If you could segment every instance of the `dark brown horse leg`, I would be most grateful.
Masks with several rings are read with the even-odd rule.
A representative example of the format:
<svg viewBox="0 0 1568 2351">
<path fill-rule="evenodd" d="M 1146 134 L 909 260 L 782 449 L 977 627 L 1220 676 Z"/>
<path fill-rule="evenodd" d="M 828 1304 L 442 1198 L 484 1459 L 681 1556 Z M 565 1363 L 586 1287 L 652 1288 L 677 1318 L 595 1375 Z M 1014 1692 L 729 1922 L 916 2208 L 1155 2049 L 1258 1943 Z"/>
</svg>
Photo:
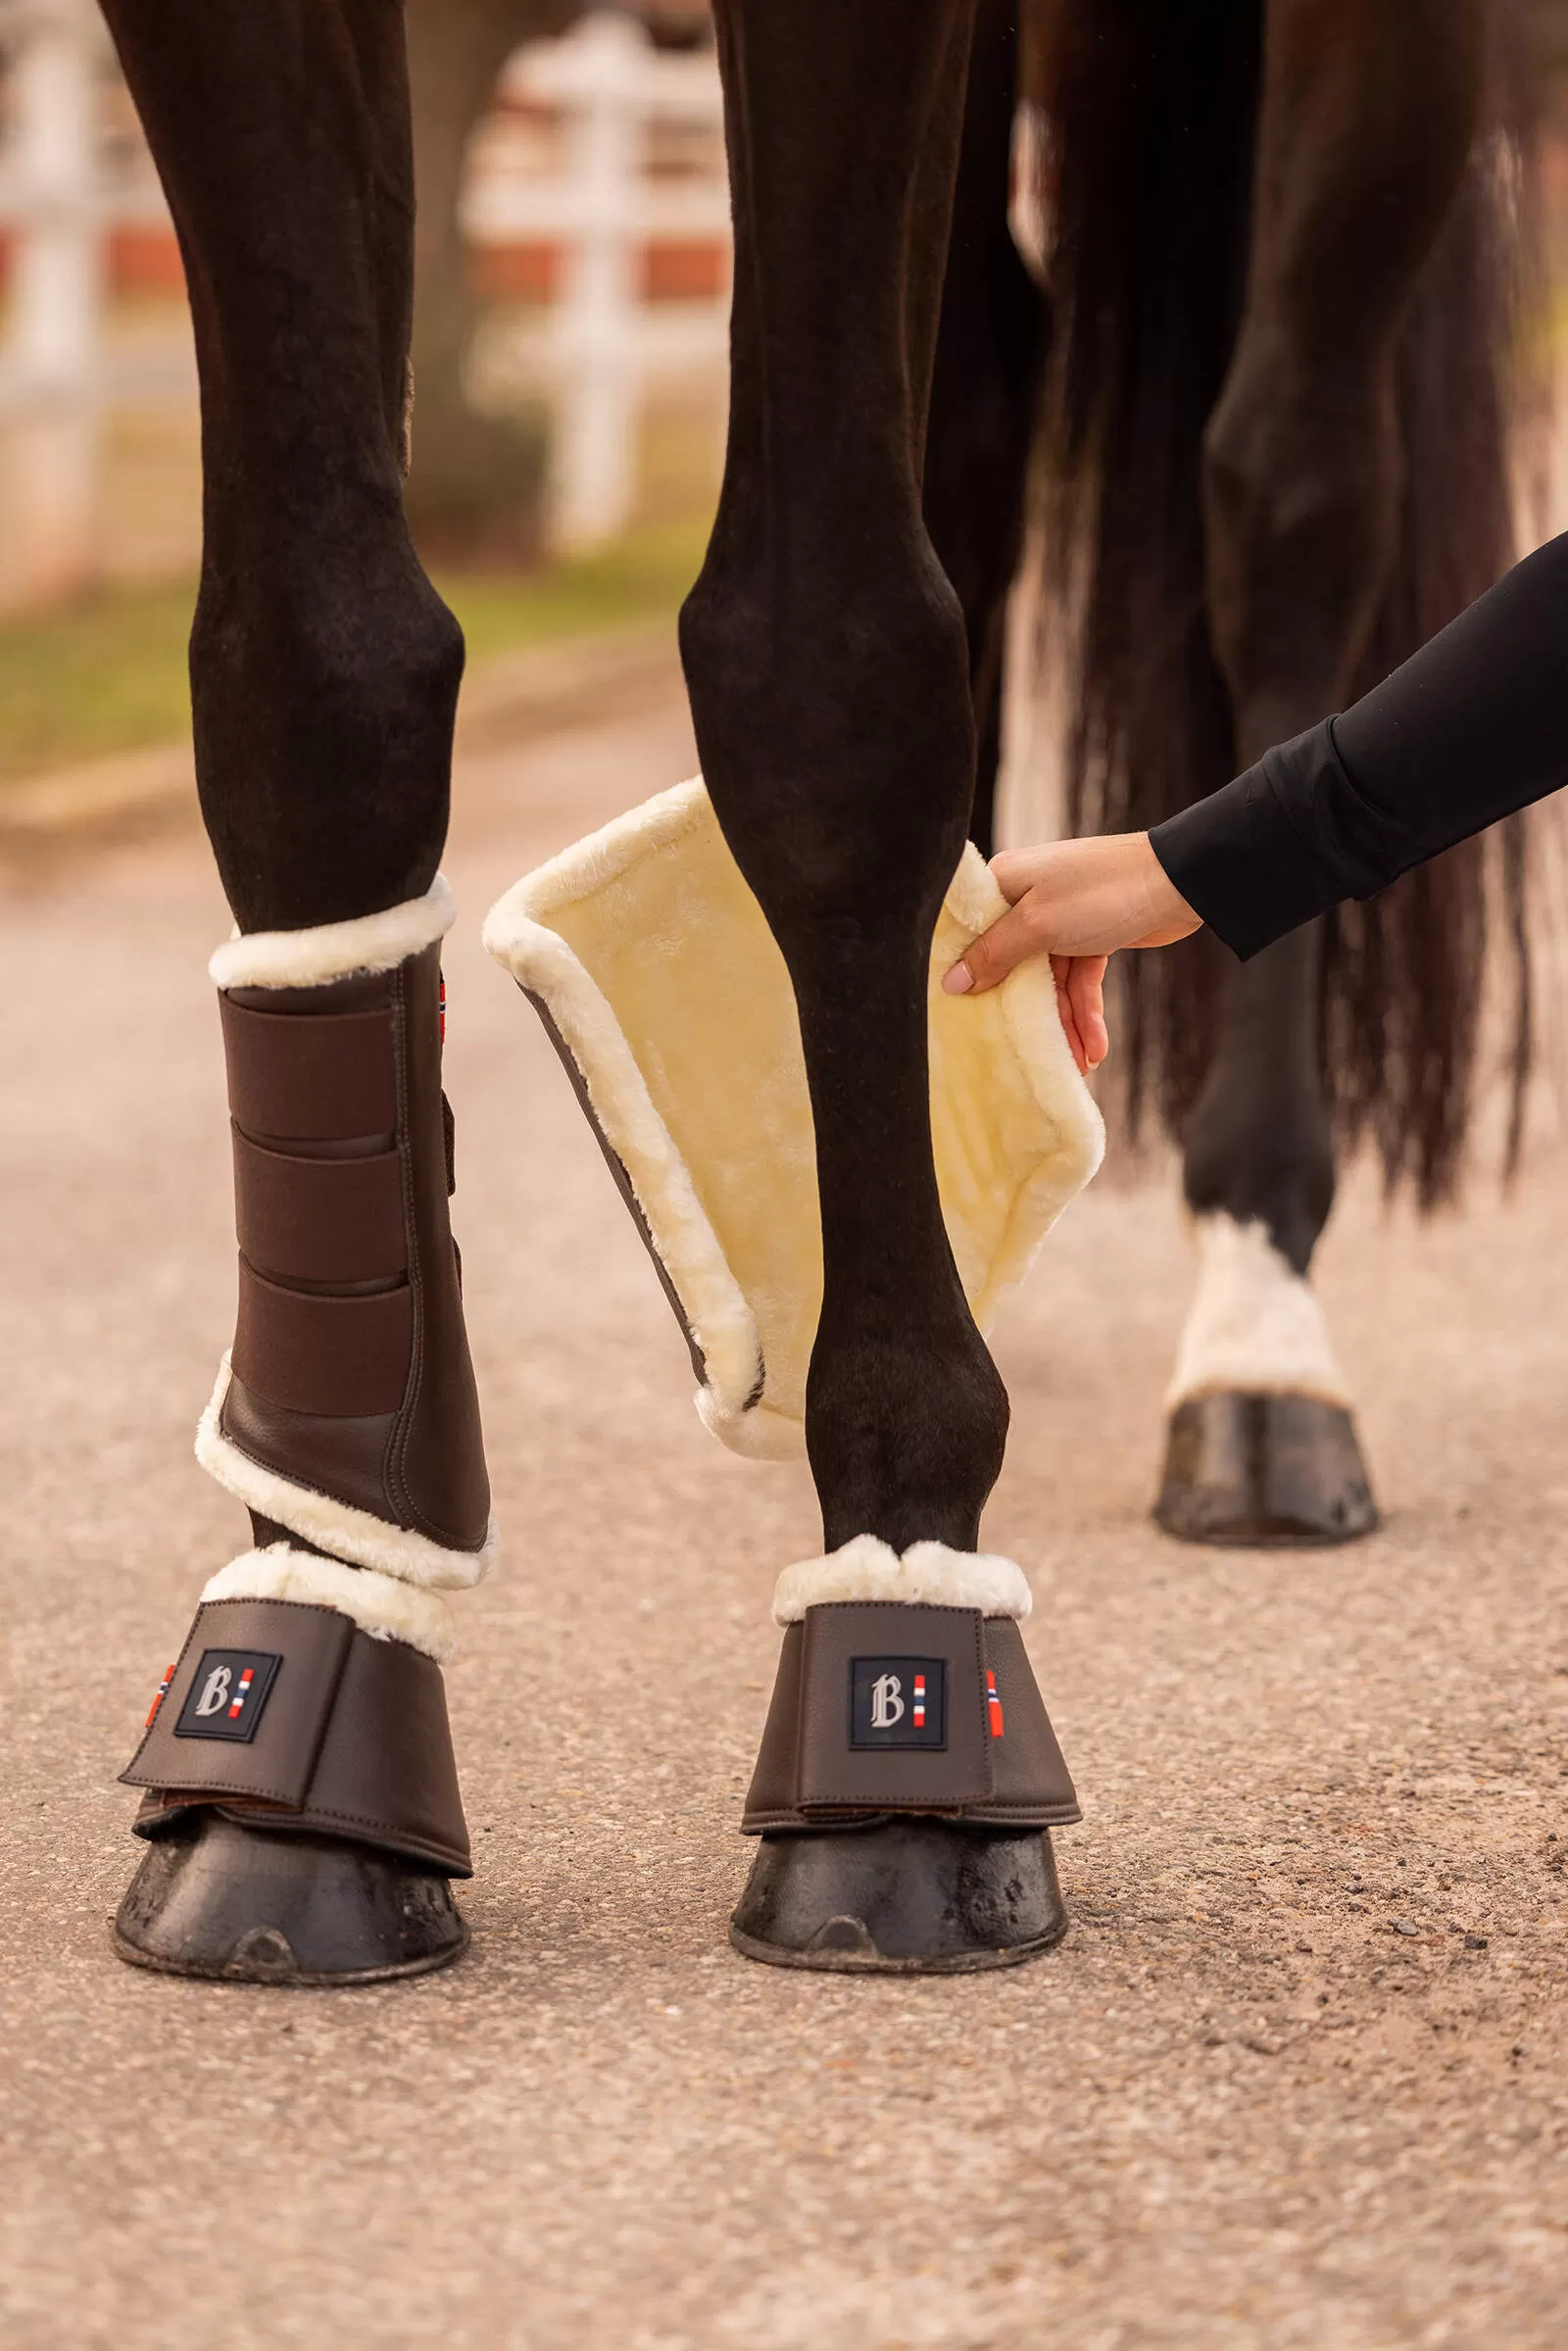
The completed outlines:
<svg viewBox="0 0 1568 2351">
<path fill-rule="evenodd" d="M 980 0 L 975 20 L 964 121 L 932 386 L 923 487 L 923 512 L 933 546 L 964 611 L 976 729 L 976 778 L 969 835 L 989 857 L 995 846 L 996 789 L 1002 752 L 1007 604 L 1023 545 L 1029 464 L 1039 406 L 1039 380 L 1048 343 L 1048 305 L 1017 252 L 1009 228 L 1012 130 L 1018 84 L 1016 0 Z"/>
<path fill-rule="evenodd" d="M 1401 459 L 1394 388 L 1395 340 L 1412 286 L 1464 175 L 1483 81 L 1484 0 L 1404 0 L 1371 11 L 1348 0 L 1270 0 L 1248 302 L 1228 376 L 1205 438 L 1209 627 L 1233 701 L 1241 766 L 1343 705 L 1393 563 L 1397 542 Z M 1198 1222 L 1202 1270 L 1170 1393 L 1170 1446 L 1156 1516 L 1169 1532 L 1196 1540 L 1239 1543 L 1325 1543 L 1352 1539 L 1378 1523 L 1344 1381 L 1306 1274 L 1335 1192 L 1334 1153 L 1318 1068 L 1316 935 L 1304 931 L 1230 974 L 1214 1061 L 1185 1137 L 1185 1192 Z"/>
<path fill-rule="evenodd" d="M 197 1443 L 201 1461 L 252 1513 L 254 1547 L 215 1577 L 126 1779 L 146 1791 L 136 1826 L 149 1850 L 116 1923 L 122 1956 L 169 1972 L 271 1982 L 358 1982 L 440 1965 L 466 1941 L 448 1882 L 468 1868 L 442 1690 L 443 1586 L 472 1582 L 488 1543 L 488 1495 L 451 1237 L 440 1074 L 439 939 L 452 916 L 436 867 L 444 835 L 461 636 L 416 561 L 401 513 L 414 209 L 401 11 L 382 0 L 106 0 L 106 13 L 172 207 L 190 288 L 203 398 L 204 557 L 190 665 L 203 813 L 241 935 L 215 957 L 228 1065 L 241 1255 L 237 1334 Z"/>
<path fill-rule="evenodd" d="M 891 17 L 881 0 L 723 0 L 717 11 L 737 233 L 731 429 L 721 503 L 704 571 L 682 614 L 682 645 L 704 770 L 723 831 L 782 948 L 795 989 L 814 1118 L 824 1263 L 824 1298 L 806 1396 L 807 1441 L 831 1558 L 813 1564 L 792 1621 L 747 1820 L 763 1840 L 732 1933 L 748 1955 L 807 1967 L 950 1970 L 1015 1960 L 1056 1938 L 1064 1925 L 1044 1821 L 1076 1816 L 1069 1787 L 1004 1799 L 1011 1743 L 987 1744 L 984 1672 L 1024 1676 L 1006 1712 L 1020 1739 L 1045 1720 L 1014 1625 L 991 1605 L 999 1564 L 975 1556 L 981 1509 L 1002 1462 L 1008 1405 L 956 1276 L 938 1199 L 929 1123 L 926 993 L 932 924 L 963 846 L 974 777 L 974 729 L 964 617 L 921 520 L 921 465 L 973 13 L 972 0 L 909 0 Z M 915 1671 L 949 1710 L 916 1734 Z"/>
</svg>

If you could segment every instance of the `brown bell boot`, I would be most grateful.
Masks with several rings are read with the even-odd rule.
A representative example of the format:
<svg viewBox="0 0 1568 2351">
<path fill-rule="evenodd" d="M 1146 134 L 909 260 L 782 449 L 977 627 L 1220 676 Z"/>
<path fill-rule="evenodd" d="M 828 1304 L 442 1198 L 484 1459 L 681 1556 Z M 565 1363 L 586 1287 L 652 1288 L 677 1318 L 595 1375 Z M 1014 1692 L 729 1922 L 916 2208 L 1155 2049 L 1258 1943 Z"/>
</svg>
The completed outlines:
<svg viewBox="0 0 1568 2351">
<path fill-rule="evenodd" d="M 417 1972 L 454 1958 L 467 1940 L 448 1882 L 470 1871 L 440 1671 L 451 1621 L 438 1590 L 476 1582 L 494 1549 L 487 1476 L 447 1203 L 452 1186 L 451 1119 L 441 1091 L 442 997 L 439 943 L 454 916 L 450 893 L 439 879 L 425 898 L 354 922 L 234 939 L 215 956 L 229 1080 L 239 1248 L 237 1331 L 196 1439 L 201 1464 L 250 1509 L 259 1544 L 211 1581 L 177 1662 L 170 1670 L 125 1781 L 147 1791 L 133 1827 L 152 1845 L 115 1922 L 116 1948 L 129 1961 L 172 1972 L 244 1981 L 346 1983 Z"/>
<path fill-rule="evenodd" d="M 1082 1816 L 1023 1645 L 1017 1620 L 1029 1607 L 1028 1584 L 1010 1561 L 921 1543 L 901 1556 L 865 1536 L 826 1558 L 786 1571 L 774 1602 L 785 1640 L 742 1830 L 761 1842 L 731 1927 L 731 1942 L 745 1955 L 773 1964 L 844 1972 L 958 1973 L 1016 1963 L 1057 1942 L 1066 1927 L 1049 1832 Z"/>
</svg>

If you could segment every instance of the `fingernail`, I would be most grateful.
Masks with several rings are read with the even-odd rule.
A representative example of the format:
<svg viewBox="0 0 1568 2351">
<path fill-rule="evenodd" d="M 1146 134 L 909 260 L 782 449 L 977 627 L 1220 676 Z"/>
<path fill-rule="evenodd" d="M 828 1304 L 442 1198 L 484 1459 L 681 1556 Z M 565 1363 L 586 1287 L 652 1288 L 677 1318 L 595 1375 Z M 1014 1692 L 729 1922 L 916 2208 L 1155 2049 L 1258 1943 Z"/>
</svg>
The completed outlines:
<svg viewBox="0 0 1568 2351">
<path fill-rule="evenodd" d="M 957 996 L 968 991 L 973 987 L 972 976 L 964 962 L 959 961 L 947 971 L 942 983 L 944 992 Z"/>
</svg>

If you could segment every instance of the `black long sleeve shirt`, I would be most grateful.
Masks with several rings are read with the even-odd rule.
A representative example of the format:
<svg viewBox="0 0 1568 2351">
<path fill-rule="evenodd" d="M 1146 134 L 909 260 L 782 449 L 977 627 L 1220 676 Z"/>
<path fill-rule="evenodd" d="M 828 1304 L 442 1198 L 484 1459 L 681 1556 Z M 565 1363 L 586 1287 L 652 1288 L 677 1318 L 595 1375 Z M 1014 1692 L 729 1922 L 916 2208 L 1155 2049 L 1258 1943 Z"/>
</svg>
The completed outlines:
<svg viewBox="0 0 1568 2351">
<path fill-rule="evenodd" d="M 1254 767 L 1151 831 L 1155 855 L 1184 900 L 1244 959 L 1346 898 L 1367 899 L 1423 859 L 1568 784 L 1568 540 L 1566 533 L 1533 553 L 1351 709 L 1266 754 Z"/>
</svg>

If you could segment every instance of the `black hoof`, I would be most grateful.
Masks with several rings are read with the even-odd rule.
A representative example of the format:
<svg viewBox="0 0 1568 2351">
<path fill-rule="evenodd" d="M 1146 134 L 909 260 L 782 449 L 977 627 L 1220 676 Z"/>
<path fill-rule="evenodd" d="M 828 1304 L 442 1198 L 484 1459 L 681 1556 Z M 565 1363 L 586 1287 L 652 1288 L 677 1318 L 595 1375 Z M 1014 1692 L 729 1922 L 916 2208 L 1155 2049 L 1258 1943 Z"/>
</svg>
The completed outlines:
<svg viewBox="0 0 1568 2351">
<path fill-rule="evenodd" d="M 370 1983 L 421 1973 L 446 1964 L 464 1951 L 469 1938 L 447 1879 L 385 1852 L 314 1835 L 242 1828 L 212 1811 L 200 1811 L 152 1841 L 112 1929 L 115 1951 L 130 1964 L 187 1977 L 282 1985 L 333 1985 Z"/>
<path fill-rule="evenodd" d="M 730 1927 L 730 1941 L 744 1956 L 774 1965 L 843 1973 L 922 1974 L 971 1972 L 1018 1963 L 1059 1941 L 1067 1926 L 1048 1830 L 1017 1832 L 967 1828 L 932 1818 L 908 1818 L 835 1833 L 764 1835 Z"/>
<path fill-rule="evenodd" d="M 1152 1515 L 1163 1530 L 1182 1540 L 1217 1545 L 1259 1546 L 1324 1545 L 1350 1542 L 1375 1530 L 1379 1522 L 1351 1415 L 1344 1408 L 1301 1395 L 1219 1393 L 1184 1400 L 1171 1417 L 1163 1484 Z"/>
</svg>

